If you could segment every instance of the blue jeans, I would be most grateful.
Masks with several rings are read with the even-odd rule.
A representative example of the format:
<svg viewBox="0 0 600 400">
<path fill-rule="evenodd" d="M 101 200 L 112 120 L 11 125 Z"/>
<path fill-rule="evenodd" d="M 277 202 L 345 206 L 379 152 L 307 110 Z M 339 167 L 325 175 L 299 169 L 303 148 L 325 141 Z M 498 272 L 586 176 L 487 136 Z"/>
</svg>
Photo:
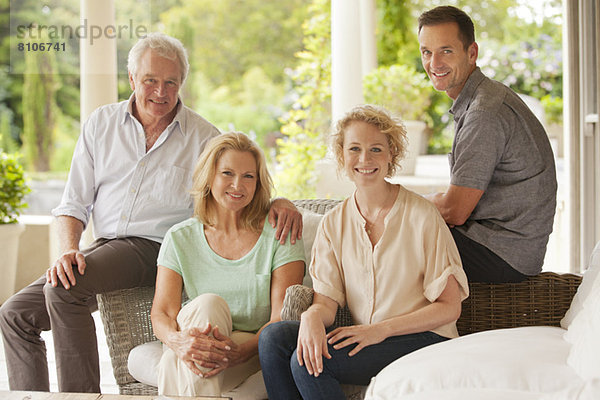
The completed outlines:
<svg viewBox="0 0 600 400">
<path fill-rule="evenodd" d="M 261 332 L 259 340 L 259 357 L 268 394 L 270 400 L 307 399 L 311 400 L 324 399 L 346 399 L 340 384 L 368 385 L 371 378 L 393 361 L 411 352 L 432 344 L 447 340 L 448 339 L 431 332 L 389 337 L 384 342 L 366 347 L 352 357 L 347 356 L 354 346 L 350 346 L 337 350 L 328 344 L 331 359 L 323 358 L 323 372 L 316 378 L 308 373 L 305 367 L 298 364 L 296 350 L 299 327 L 299 321 L 281 321 L 269 325 Z"/>
</svg>

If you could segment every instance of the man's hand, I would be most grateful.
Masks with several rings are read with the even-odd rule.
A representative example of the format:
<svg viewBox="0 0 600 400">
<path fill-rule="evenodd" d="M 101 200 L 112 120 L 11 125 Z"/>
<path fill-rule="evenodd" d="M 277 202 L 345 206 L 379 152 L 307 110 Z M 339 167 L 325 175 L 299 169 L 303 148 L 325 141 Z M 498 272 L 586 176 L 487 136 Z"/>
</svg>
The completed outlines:
<svg viewBox="0 0 600 400">
<path fill-rule="evenodd" d="M 482 190 L 454 185 L 451 184 L 447 192 L 443 193 L 436 193 L 424 196 L 428 200 L 434 204 L 447 224 L 452 227 L 462 225 L 466 222 L 478 203 L 484 192 Z"/>
<path fill-rule="evenodd" d="M 268 217 L 268 220 L 272 227 L 276 229 L 275 237 L 282 244 L 284 244 L 289 232 L 290 236 L 290 243 L 295 245 L 296 239 L 301 239 L 302 235 L 302 215 L 293 204 L 288 200 L 283 198 L 279 198 L 272 201 Z"/>
<path fill-rule="evenodd" d="M 71 250 L 66 252 L 58 259 L 55 262 L 46 272 L 47 283 L 50 283 L 53 287 L 57 287 L 59 281 L 61 282 L 65 289 L 70 289 L 71 287 L 76 285 L 76 280 L 73 272 L 73 268 L 75 265 L 82 276 L 85 272 L 86 265 L 85 258 L 81 252 L 77 250 Z"/>
</svg>

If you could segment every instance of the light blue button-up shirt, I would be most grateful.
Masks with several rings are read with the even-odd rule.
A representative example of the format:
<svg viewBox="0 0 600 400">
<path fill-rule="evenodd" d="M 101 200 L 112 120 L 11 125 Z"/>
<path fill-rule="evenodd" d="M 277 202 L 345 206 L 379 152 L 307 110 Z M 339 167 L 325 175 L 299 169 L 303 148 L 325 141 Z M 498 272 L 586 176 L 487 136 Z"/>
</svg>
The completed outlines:
<svg viewBox="0 0 600 400">
<path fill-rule="evenodd" d="M 67 183 L 60 205 L 51 212 L 55 216 L 72 216 L 87 225 L 92 211 L 94 219 L 94 238 L 140 237 L 161 242 L 166 232 L 171 226 L 192 216 L 193 202 L 190 194 L 194 166 L 207 141 L 220 133 L 213 125 L 184 105 L 180 100 L 177 113 L 173 121 L 161 134 L 152 148 L 146 153 L 146 141 L 142 124 L 133 116 L 132 105 L 136 98 L 132 95 L 128 101 L 103 106 L 94 111 L 84 125 L 75 149 Z"/>
</svg>

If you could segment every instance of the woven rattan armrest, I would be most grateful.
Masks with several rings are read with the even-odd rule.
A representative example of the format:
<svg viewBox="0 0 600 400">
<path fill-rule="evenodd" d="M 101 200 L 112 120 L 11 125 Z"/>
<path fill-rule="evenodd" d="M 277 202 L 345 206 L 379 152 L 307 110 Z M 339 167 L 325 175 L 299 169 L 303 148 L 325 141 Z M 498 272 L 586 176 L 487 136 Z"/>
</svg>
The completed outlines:
<svg viewBox="0 0 600 400">
<path fill-rule="evenodd" d="M 463 335 L 486 330 L 517 327 L 522 326 L 559 326 L 562 319 L 569 307 L 573 297 L 581 281 L 581 276 L 572 274 L 561 274 L 550 272 L 544 272 L 536 276 L 530 277 L 524 281 L 519 283 L 490 284 L 480 283 L 470 283 L 470 295 L 462 304 L 462 312 L 457 324 L 459 334 Z"/>
<path fill-rule="evenodd" d="M 462 335 L 486 330 L 524 326 L 559 326 L 562 318 L 566 312 L 581 281 L 581 276 L 572 274 L 559 274 L 551 272 L 545 272 L 539 275 L 529 278 L 523 282 L 511 284 L 494 284 L 470 283 L 470 296 L 462 304 L 462 312 L 457 324 L 458 331 Z M 300 285 L 295 285 L 287 289 L 281 316 L 285 320 L 299 320 L 300 315 L 312 302 L 313 289 Z M 352 318 L 348 309 L 338 309 L 336 316 L 336 326 L 342 326 L 352 324 Z"/>
<path fill-rule="evenodd" d="M 150 341 L 157 340 L 153 333 L 150 318 L 150 314 L 154 293 L 154 287 L 141 287 L 137 288 L 120 290 L 97 295 L 98 306 L 104 326 L 105 332 L 115 379 L 121 390 L 122 385 L 138 382 L 129 374 L 127 363 L 129 352 L 136 346 Z"/>
</svg>

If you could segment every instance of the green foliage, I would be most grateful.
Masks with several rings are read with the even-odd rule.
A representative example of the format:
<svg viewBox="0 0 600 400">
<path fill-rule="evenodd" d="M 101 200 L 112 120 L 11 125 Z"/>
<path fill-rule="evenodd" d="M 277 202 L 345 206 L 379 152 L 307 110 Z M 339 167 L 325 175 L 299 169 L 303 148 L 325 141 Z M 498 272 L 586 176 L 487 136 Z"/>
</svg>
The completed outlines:
<svg viewBox="0 0 600 400">
<path fill-rule="evenodd" d="M 2 151 L 0 154 L 0 224 L 7 224 L 16 223 L 22 209 L 28 207 L 24 200 L 25 195 L 31 191 L 25 181 L 23 168 L 18 160 L 18 156 L 14 154 L 9 154 Z"/>
<path fill-rule="evenodd" d="M 431 128 L 432 134 L 428 144 L 428 154 L 446 154 L 450 152 L 454 134 L 453 128 L 448 111 L 452 105 L 452 100 L 443 92 L 438 92 L 434 90 L 431 99 L 431 104 L 427 111 L 427 113 L 432 122 Z"/>
<path fill-rule="evenodd" d="M 302 34 L 301 25 L 305 18 L 306 12 L 306 0 L 267 1 L 259 0 L 197 0 L 185 2 L 162 13 L 161 19 L 165 32 L 180 38 L 188 50 L 191 66 L 194 71 L 200 71 L 209 78 L 213 86 L 218 87 L 236 82 L 252 67 L 260 67 L 271 80 L 277 83 L 283 83 L 285 79 L 284 68 L 294 61 L 294 53 L 302 46 Z"/>
<path fill-rule="evenodd" d="M 70 168 L 73 154 L 78 137 L 76 133 L 80 132 L 80 124 L 79 120 L 75 120 L 59 112 L 57 116 L 55 133 L 53 151 L 50 163 L 50 170 L 54 172 L 68 172 Z"/>
<path fill-rule="evenodd" d="M 315 167 L 317 161 L 323 159 L 326 153 L 326 135 L 331 124 L 330 115 L 331 102 L 330 87 L 331 82 L 330 17 L 330 0 L 312 0 L 309 9 L 309 17 L 303 25 L 304 39 L 304 49 L 296 54 L 301 63 L 291 74 L 294 86 L 294 95 L 296 99 L 291 108 L 282 120 L 283 124 L 281 131 L 285 138 L 278 140 L 279 149 L 277 169 L 274 179 L 278 195 L 290 198 L 311 198 L 315 196 L 316 180 Z"/>
<path fill-rule="evenodd" d="M 16 142 L 12 136 L 12 131 L 11 127 L 12 123 L 12 116 L 13 114 L 11 110 L 7 108 L 4 104 L 0 104 L 0 149 L 3 149 L 8 152 L 15 152 L 18 146 Z"/>
<path fill-rule="evenodd" d="M 35 52 L 25 52 L 25 70 L 23 92 L 23 148 L 28 166 L 37 171 L 49 171 L 51 155 L 53 147 L 53 140 L 57 109 L 55 101 L 55 95 L 58 85 L 55 61 L 53 52 L 39 51 Z M 39 40 L 31 40 L 30 43 L 42 42 Z"/>
<path fill-rule="evenodd" d="M 549 94 L 541 97 L 541 102 L 544 108 L 546 115 L 546 122 L 551 123 L 562 124 L 563 120 L 563 101 L 562 97 L 554 96 Z"/>
<path fill-rule="evenodd" d="M 194 73 L 194 84 L 193 91 L 200 94 L 195 109 L 202 115 L 222 131 L 240 131 L 250 134 L 263 148 L 275 146 L 269 140 L 270 136 L 279 131 L 280 125 L 278 118 L 282 115 L 282 111 L 277 105 L 282 103 L 285 94 L 282 86 L 272 82 L 260 67 L 254 67 L 244 74 L 241 81 L 240 89 L 236 91 L 227 86 L 216 88 L 212 87 L 209 80 L 200 72 Z"/>
<path fill-rule="evenodd" d="M 413 29 L 414 21 L 411 12 L 412 6 L 410 0 L 376 0 L 377 12 L 377 24 L 376 28 L 378 64 L 384 66 L 395 64 L 402 60 L 403 63 L 413 58 L 415 67 L 418 63 L 419 57 L 419 52 L 418 43 L 415 30 Z"/>
<path fill-rule="evenodd" d="M 417 72 L 413 67 L 405 65 L 395 65 L 380 67 L 365 76 L 363 80 L 363 90 L 366 103 L 376 104 L 384 107 L 396 114 L 401 118 L 405 120 L 426 120 L 426 122 L 430 122 L 426 111 L 431 103 L 430 98 L 434 91 L 425 74 Z"/>
</svg>

